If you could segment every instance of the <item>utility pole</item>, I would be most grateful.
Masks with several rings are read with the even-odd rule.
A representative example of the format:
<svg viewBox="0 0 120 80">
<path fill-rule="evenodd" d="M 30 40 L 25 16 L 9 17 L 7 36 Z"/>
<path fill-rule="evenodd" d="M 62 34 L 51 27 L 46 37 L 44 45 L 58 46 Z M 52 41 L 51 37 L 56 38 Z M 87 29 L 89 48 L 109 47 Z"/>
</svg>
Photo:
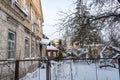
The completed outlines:
<svg viewBox="0 0 120 80">
<path fill-rule="evenodd" d="M 119 71 L 119 80 L 120 78 L 120 58 L 118 59 Z"/>
</svg>

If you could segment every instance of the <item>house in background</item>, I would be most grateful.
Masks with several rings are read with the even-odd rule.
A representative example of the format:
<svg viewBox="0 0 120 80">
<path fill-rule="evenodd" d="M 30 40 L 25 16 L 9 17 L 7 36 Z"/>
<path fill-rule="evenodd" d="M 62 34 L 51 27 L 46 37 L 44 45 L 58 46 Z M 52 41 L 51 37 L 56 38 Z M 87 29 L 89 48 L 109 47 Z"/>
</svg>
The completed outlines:
<svg viewBox="0 0 120 80">
<path fill-rule="evenodd" d="M 39 43 L 40 41 L 43 37 L 42 25 L 43 21 L 43 16 L 42 12 L 41 1 L 39 0 L 0 0 L 0 60 L 14 59 L 18 60 L 31 59 L 38 59 L 40 56 L 40 48 Z M 38 62 L 23 62 L 25 63 L 20 63 L 20 77 L 24 76 L 27 72 L 29 72 L 34 71 L 37 67 Z M 13 62 L 9 62 L 9 63 L 4 64 L 4 66 L 0 65 L 1 70 L 3 69 L 4 72 L 0 71 L 0 74 L 12 74 L 12 76 L 8 77 L 9 78 L 5 80 L 12 80 L 12 77 L 14 73 L 15 73 L 13 67 L 14 69 L 14 64 Z M 5 67 L 5 71 L 4 69 Z"/>
<path fill-rule="evenodd" d="M 54 58 L 58 56 L 58 50 L 53 44 L 52 46 L 52 42 L 46 37 L 43 37 L 45 38 L 41 40 L 40 43 L 41 47 L 43 48 L 41 52 L 41 55 L 44 59 L 44 57 L 49 58 Z"/>
<path fill-rule="evenodd" d="M 80 47 L 80 45 L 79 41 L 76 41 L 72 43 L 71 39 L 68 39 L 66 42 L 66 47 L 67 53 L 71 53 L 71 50 L 73 52 L 75 56 L 79 57 L 88 58 L 98 58 L 102 49 L 104 46 L 102 42 L 102 39 L 100 38 L 99 37 L 97 41 L 99 42 L 94 43 L 94 42 L 89 44 L 85 43 L 84 42 L 83 47 Z"/>
<path fill-rule="evenodd" d="M 48 45 L 47 48 L 47 54 L 48 58 L 53 59 L 57 57 L 58 55 L 58 49 L 52 45 Z"/>
</svg>

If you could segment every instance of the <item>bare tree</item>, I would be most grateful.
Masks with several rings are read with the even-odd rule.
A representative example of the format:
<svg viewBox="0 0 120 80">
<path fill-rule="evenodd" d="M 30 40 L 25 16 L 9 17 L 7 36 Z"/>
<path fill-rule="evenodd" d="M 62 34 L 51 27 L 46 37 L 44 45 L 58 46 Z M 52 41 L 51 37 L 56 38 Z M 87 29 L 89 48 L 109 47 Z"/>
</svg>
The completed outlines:
<svg viewBox="0 0 120 80">
<path fill-rule="evenodd" d="M 86 43 L 95 42 L 97 42 L 99 38 L 100 36 L 101 38 L 101 32 L 102 30 L 104 34 L 106 31 L 107 35 L 105 36 L 109 36 L 109 40 L 112 40 L 114 42 L 119 42 L 119 25 L 118 26 L 120 19 L 120 6 L 118 1 L 114 0 L 83 0 L 77 0 L 76 2 L 76 6 L 75 11 L 72 11 L 68 13 L 62 12 L 63 16 L 60 20 L 59 26 L 61 26 L 61 30 L 63 30 L 65 34 L 64 36 L 66 39 L 68 38 L 72 40 L 72 42 L 78 41 L 82 44 L 81 46 Z M 94 32 L 95 31 L 97 32 Z M 116 34 L 118 35 L 115 35 Z"/>
</svg>

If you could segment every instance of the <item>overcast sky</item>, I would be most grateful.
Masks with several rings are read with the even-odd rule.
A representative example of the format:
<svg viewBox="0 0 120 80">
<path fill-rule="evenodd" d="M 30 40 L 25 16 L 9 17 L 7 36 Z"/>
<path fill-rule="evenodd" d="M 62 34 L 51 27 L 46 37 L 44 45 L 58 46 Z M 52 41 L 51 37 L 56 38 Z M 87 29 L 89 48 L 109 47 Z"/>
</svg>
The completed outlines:
<svg viewBox="0 0 120 80">
<path fill-rule="evenodd" d="M 58 31 L 57 33 L 58 27 L 52 26 L 57 23 L 57 19 L 59 19 L 58 13 L 60 12 L 58 11 L 62 11 L 61 10 L 66 12 L 67 10 L 72 8 L 74 5 L 73 6 L 73 1 L 76 1 L 74 0 L 41 0 L 43 12 L 44 23 L 43 26 L 44 24 L 43 29 L 43 33 L 48 36 L 50 40 L 54 39 L 55 38 L 60 38 L 59 33 Z"/>
</svg>

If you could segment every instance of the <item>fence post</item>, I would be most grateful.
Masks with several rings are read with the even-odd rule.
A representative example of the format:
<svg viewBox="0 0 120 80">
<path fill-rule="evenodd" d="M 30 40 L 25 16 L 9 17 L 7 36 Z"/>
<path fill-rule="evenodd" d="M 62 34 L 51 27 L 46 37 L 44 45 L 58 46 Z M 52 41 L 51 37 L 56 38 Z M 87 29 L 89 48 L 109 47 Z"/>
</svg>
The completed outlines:
<svg viewBox="0 0 120 80">
<path fill-rule="evenodd" d="M 19 60 L 16 60 L 15 63 L 15 80 L 19 80 Z"/>
<path fill-rule="evenodd" d="M 120 58 L 118 58 L 118 62 L 119 68 L 119 80 L 120 80 Z"/>
<path fill-rule="evenodd" d="M 71 63 L 70 61 L 70 65 L 71 75 L 71 80 L 73 80 L 73 75 L 72 71 L 73 73 L 72 66 L 73 59 Z"/>
<path fill-rule="evenodd" d="M 46 80 L 50 80 L 50 63 L 48 58 L 46 65 Z"/>
</svg>

